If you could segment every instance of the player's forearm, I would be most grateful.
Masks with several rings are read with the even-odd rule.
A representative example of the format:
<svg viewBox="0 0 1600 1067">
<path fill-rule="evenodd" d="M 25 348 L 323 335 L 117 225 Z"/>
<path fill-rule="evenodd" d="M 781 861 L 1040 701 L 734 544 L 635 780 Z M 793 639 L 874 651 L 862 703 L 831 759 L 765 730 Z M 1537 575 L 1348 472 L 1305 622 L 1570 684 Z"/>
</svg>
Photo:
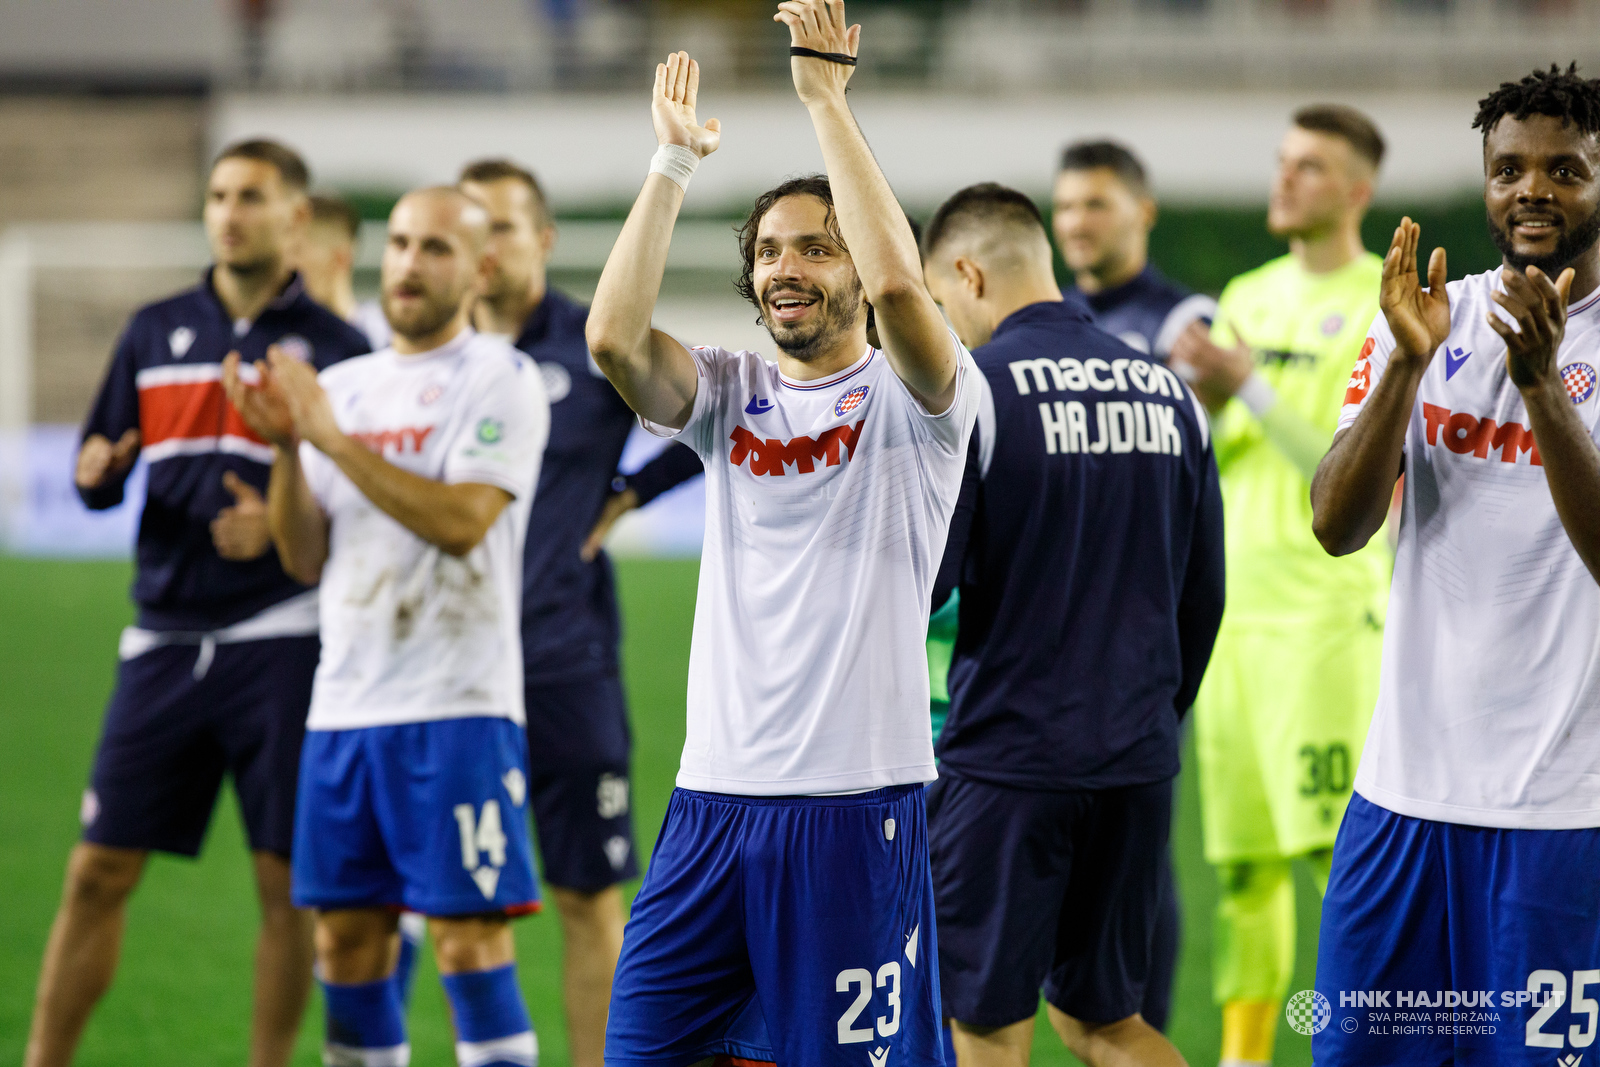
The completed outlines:
<svg viewBox="0 0 1600 1067">
<path fill-rule="evenodd" d="M 1556 509 L 1565 530 L 1592 577 L 1600 582 L 1600 454 L 1568 396 L 1559 378 L 1553 377 L 1546 385 L 1523 393 L 1539 454 Z"/>
<path fill-rule="evenodd" d="M 1331 444 L 1332 435 L 1304 418 L 1278 400 L 1257 416 L 1270 443 L 1293 464 L 1309 482 L 1314 476 L 1320 462 Z"/>
<path fill-rule="evenodd" d="M 942 412 L 953 397 L 956 363 L 955 350 L 939 312 L 924 284 L 918 247 L 908 222 L 841 93 L 808 103 L 834 197 L 839 226 L 867 298 L 874 308 L 878 331 L 897 374 L 933 413 Z"/>
<path fill-rule="evenodd" d="M 316 585 L 328 555 L 328 536 L 327 521 L 315 499 L 306 480 L 296 447 L 277 448 L 269 479 L 267 498 L 268 526 L 285 573 L 305 585 Z"/>
<path fill-rule="evenodd" d="M 371 503 L 420 538 L 454 556 L 464 556 L 481 542 L 511 495 L 493 487 L 475 483 L 449 484 L 417 475 L 392 464 L 349 437 L 342 436 L 322 449 Z"/>
<path fill-rule="evenodd" d="M 923 289 L 922 271 L 916 242 L 902 210 L 842 95 L 808 104 L 833 193 L 840 228 L 869 301 L 876 305 L 892 300 L 908 289 Z"/>
<path fill-rule="evenodd" d="M 652 371 L 651 344 L 651 319 L 664 275 L 674 226 L 684 197 L 684 189 L 663 174 L 651 172 L 647 178 L 602 271 L 587 320 L 586 337 L 590 352 L 599 367 L 635 410 L 640 410 L 634 400 L 644 389 Z"/>
<path fill-rule="evenodd" d="M 1351 428 L 1337 435 L 1317 469 L 1311 487 L 1314 535 L 1330 555 L 1341 556 L 1361 549 L 1383 525 L 1402 466 L 1404 441 L 1421 373 L 1391 362 Z"/>
</svg>

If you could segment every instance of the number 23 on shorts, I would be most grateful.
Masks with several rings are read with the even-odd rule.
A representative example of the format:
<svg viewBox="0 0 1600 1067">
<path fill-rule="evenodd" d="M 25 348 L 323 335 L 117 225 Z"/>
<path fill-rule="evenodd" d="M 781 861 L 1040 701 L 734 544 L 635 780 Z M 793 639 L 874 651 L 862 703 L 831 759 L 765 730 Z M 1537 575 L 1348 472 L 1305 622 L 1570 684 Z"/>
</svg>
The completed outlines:
<svg viewBox="0 0 1600 1067">
<path fill-rule="evenodd" d="M 877 1037 L 887 1038 L 897 1033 L 900 1027 L 901 1011 L 901 969 L 898 961 L 891 961 L 878 968 L 876 974 L 865 968 L 853 968 L 840 971 L 836 978 L 835 988 L 837 993 L 848 993 L 853 989 L 859 990 L 855 998 L 837 1021 L 838 1043 L 843 1044 L 871 1042 Z M 873 998 L 873 988 L 887 988 L 886 1005 L 889 1015 L 876 1017 L 876 1028 L 869 1019 L 866 1025 L 857 1025 Z"/>
</svg>

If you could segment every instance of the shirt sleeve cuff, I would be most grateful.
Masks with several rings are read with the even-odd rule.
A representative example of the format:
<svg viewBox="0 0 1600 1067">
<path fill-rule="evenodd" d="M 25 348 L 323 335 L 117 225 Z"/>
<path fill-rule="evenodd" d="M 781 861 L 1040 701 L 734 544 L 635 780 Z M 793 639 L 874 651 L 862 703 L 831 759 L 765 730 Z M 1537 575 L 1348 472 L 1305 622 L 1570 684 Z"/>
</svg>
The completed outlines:
<svg viewBox="0 0 1600 1067">
<path fill-rule="evenodd" d="M 1277 403 L 1278 397 L 1274 388 L 1257 372 L 1252 372 L 1235 394 L 1245 405 L 1255 417 L 1261 418 Z"/>
</svg>

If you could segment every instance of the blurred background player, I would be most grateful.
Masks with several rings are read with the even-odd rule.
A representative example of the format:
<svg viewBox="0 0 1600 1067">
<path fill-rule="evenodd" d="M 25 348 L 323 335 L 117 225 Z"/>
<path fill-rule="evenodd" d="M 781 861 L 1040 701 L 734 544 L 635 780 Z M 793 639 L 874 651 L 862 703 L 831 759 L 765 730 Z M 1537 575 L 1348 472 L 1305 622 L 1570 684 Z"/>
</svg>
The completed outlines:
<svg viewBox="0 0 1600 1067">
<path fill-rule="evenodd" d="M 1228 602 L 1216 653 L 1195 707 L 1205 852 L 1221 880 L 1214 948 L 1214 995 L 1223 1008 L 1222 1061 L 1224 1065 L 1270 1063 L 1280 1006 L 1292 975 L 1296 933 L 1292 857 L 1306 857 L 1319 892 L 1326 886 L 1329 857 L 1375 701 L 1389 556 L 1379 543 L 1341 560 L 1327 557 L 1311 532 L 1310 479 L 1332 438 L 1346 381 L 1375 310 L 1383 260 L 1362 247 L 1359 226 L 1372 198 L 1384 142 L 1372 121 L 1348 106 L 1318 105 L 1298 111 L 1282 143 L 1268 210 L 1268 228 L 1289 241 L 1290 253 L 1231 281 L 1221 295 L 1215 328 L 1190 325 L 1173 346 L 1172 365 L 1188 376 L 1216 416 L 1216 451 L 1227 513 Z"/>
<path fill-rule="evenodd" d="M 1338 435 L 1312 486 L 1317 535 L 1332 554 L 1359 551 L 1381 528 L 1398 471 L 1404 468 L 1403 507 L 1377 709 L 1337 844 L 1324 909 L 1316 988 L 1329 997 L 1342 990 L 1460 991 L 1469 1026 L 1396 1028 L 1383 1034 L 1331 1025 L 1312 1038 L 1315 1061 L 1329 1067 L 1584 1061 L 1600 1026 L 1600 920 L 1600 591 L 1600 450 L 1596 447 L 1600 327 L 1600 84 L 1554 67 L 1502 85 L 1479 102 L 1489 231 L 1503 258 L 1503 267 L 1447 284 L 1445 250 L 1433 251 L 1424 291 L 1418 272 L 1419 227 L 1403 219 L 1384 262 L 1382 303 L 1349 384 Z"/>
<path fill-rule="evenodd" d="M 223 396 L 220 364 L 231 349 L 259 358 L 272 343 L 319 368 L 368 350 L 364 337 L 310 299 L 288 256 L 308 225 L 307 169 L 297 153 L 272 141 L 248 141 L 227 146 L 212 164 L 202 212 L 214 262 L 198 286 L 136 312 L 122 337 L 85 425 L 74 477 L 80 496 L 94 510 L 121 504 L 127 476 L 141 450 L 150 468 L 138 538 L 134 625 L 121 634 L 118 674 L 81 812 L 85 831 L 69 862 L 63 897 L 43 959 L 25 1064 L 50 1067 L 69 1063 L 94 1005 L 109 986 L 118 962 L 126 905 L 152 849 L 192 857 L 199 853 L 224 774 L 232 775 L 250 846 L 261 907 L 249 1064 L 258 1067 L 288 1062 L 312 977 L 309 920 L 290 905 L 289 880 L 296 774 L 318 651 L 316 595 L 286 575 L 270 542 L 263 499 L 272 450 L 238 418 Z"/>
<path fill-rule="evenodd" d="M 243 381 L 236 356 L 225 367 L 229 397 L 275 451 L 268 505 L 274 541 L 291 574 L 326 587 L 321 613 L 322 650 L 307 728 L 295 830 L 294 899 L 317 910 L 318 971 L 327 1011 L 325 1063 L 404 1066 L 410 1055 L 399 992 L 392 980 L 396 907 L 426 915 L 457 1035 L 457 1060 L 475 1067 L 534 1067 L 538 1047 L 517 981 L 509 918 L 538 906 L 528 823 L 522 811 L 527 792 L 518 613 L 523 538 L 548 427 L 548 411 L 537 371 L 503 341 L 474 333 L 469 311 L 492 266 L 484 208 L 454 188 L 416 190 L 401 198 L 391 214 L 382 267 L 383 299 L 395 346 L 343 365 L 321 379 L 275 347 L 254 384 Z"/>
<path fill-rule="evenodd" d="M 1052 225 L 1059 252 L 1074 276 L 1076 288 L 1091 308 L 1096 324 L 1140 352 L 1165 363 L 1174 340 L 1194 322 L 1212 322 L 1217 304 L 1208 296 L 1193 293 L 1165 277 L 1148 259 L 1149 234 L 1157 218 L 1157 205 L 1150 192 L 1143 164 L 1129 149 L 1113 141 L 1078 142 L 1064 148 L 1052 195 Z M 1164 865 L 1161 913 L 1153 935 L 1151 970 L 1141 1014 L 1154 1028 L 1166 1031 L 1182 938 L 1182 911 L 1169 845 Z"/>
<path fill-rule="evenodd" d="M 1150 192 L 1144 165 L 1123 145 L 1108 140 L 1071 143 L 1063 152 L 1052 192 L 1052 226 L 1062 260 L 1073 273 L 1076 288 L 1090 304 L 1097 325 L 1140 352 L 1165 361 L 1176 338 L 1195 321 L 1211 322 L 1217 305 L 1209 296 L 1193 293 L 1164 276 L 1148 259 L 1149 235 L 1157 219 L 1157 204 Z"/>
<path fill-rule="evenodd" d="M 1026 1067 L 1041 988 L 1051 1021 L 1070 1050 L 1089 1064 L 1182 1064 L 1178 1051 L 1140 1016 L 1164 885 L 1182 716 L 1194 699 L 1222 616 L 1224 590 L 1222 504 L 1205 414 L 1178 377 L 1097 329 L 1077 298 L 1064 299 L 1054 279 L 1048 234 L 1036 206 L 1021 192 L 987 183 L 963 189 L 937 210 L 924 244 L 928 284 L 982 371 L 984 395 L 962 492 L 975 506 L 957 511 L 945 552 L 962 585 L 961 616 L 950 673 L 951 709 L 938 747 L 942 774 L 928 791 L 929 838 L 938 914 L 943 1002 L 961 1067 Z"/>
<path fill-rule="evenodd" d="M 620 883 L 638 877 L 631 813 L 630 733 L 619 659 L 621 626 L 612 565 L 602 550 L 587 556 L 582 551 L 610 492 L 614 472 L 636 417 L 591 361 L 584 335 L 588 310 L 548 285 L 545 268 L 557 235 L 543 192 L 532 173 L 510 161 L 490 159 L 471 163 L 460 172 L 459 187 L 488 211 L 493 267 L 473 312 L 479 332 L 505 336 L 534 361 L 543 378 L 552 418 L 524 549 L 521 632 L 527 726 L 530 806 L 538 833 L 542 874 L 550 886 L 562 923 L 564 995 L 570 1052 L 575 1067 L 601 1067 L 612 976 L 621 946 L 624 920 Z M 669 450 L 688 454 L 687 478 L 700 474 L 702 464 L 690 449 L 674 444 Z M 640 475 L 648 481 L 672 458 L 657 457 Z"/>
<path fill-rule="evenodd" d="M 390 330 L 379 300 L 357 302 L 353 286 L 353 270 L 359 243 L 361 218 L 349 202 L 334 194 L 314 194 L 309 199 L 311 210 L 310 223 L 295 259 L 311 297 L 362 331 L 375 350 L 386 346 L 390 339 Z"/>
<path fill-rule="evenodd" d="M 326 193 L 310 195 L 310 221 L 295 258 L 309 296 L 363 332 L 375 352 L 391 343 L 391 332 L 379 300 L 358 303 L 354 294 L 352 275 L 359 238 L 361 218 L 352 205 L 339 195 Z M 400 916 L 398 948 L 394 979 L 405 1003 L 416 960 L 427 930 L 422 916 L 407 911 Z"/>
<path fill-rule="evenodd" d="M 756 305 L 780 352 L 778 361 L 718 348 L 689 349 L 649 325 L 685 189 L 700 161 L 719 145 L 719 123 L 696 121 L 699 68 L 682 52 L 657 67 L 651 108 L 660 149 L 602 275 L 587 327 L 591 353 L 652 431 L 689 442 L 707 464 L 707 522 L 690 664 L 687 739 L 668 814 L 627 928 L 607 1029 L 607 1067 L 685 1064 L 716 1053 L 793 1064 L 944 1064 L 937 991 L 937 942 L 926 853 L 923 783 L 934 778 L 921 626 L 978 405 L 977 370 L 927 294 L 911 232 L 845 101 L 861 27 L 847 27 L 842 3 L 785 0 L 774 17 L 789 27 L 793 84 L 810 115 L 829 175 L 791 179 L 762 195 L 740 232 L 744 269 L 737 290 Z M 868 305 L 886 349 L 867 346 Z"/>
</svg>

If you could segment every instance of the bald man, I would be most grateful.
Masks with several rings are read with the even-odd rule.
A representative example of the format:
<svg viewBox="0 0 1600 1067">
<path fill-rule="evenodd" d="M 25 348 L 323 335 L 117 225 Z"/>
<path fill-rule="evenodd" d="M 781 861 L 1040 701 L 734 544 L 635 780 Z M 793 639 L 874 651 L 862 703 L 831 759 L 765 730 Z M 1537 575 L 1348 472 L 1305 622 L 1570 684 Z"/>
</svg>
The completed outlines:
<svg viewBox="0 0 1600 1067">
<path fill-rule="evenodd" d="M 317 957 L 328 1017 L 323 1062 L 369 1066 L 407 1063 L 409 1054 L 400 999 L 391 980 L 398 908 L 427 915 L 441 978 L 453 1007 L 459 1063 L 533 1067 L 538 1048 L 516 979 L 509 919 L 538 907 L 526 812 L 527 776 L 518 606 L 523 545 L 550 413 L 538 370 L 502 340 L 473 332 L 470 307 L 492 269 L 485 209 L 451 187 L 406 194 L 392 211 L 382 265 L 382 299 L 393 345 L 323 376 L 276 348 L 250 372 L 233 355 L 223 367 L 231 402 L 275 451 L 268 495 L 269 525 L 286 572 L 306 584 L 321 583 L 322 656 L 314 682 L 298 795 L 292 891 L 297 906 L 317 909 Z"/>
<path fill-rule="evenodd" d="M 943 1005 L 960 1067 L 1026 1067 L 1041 990 L 1053 1025 L 1073 1053 L 1092 1067 L 1182 1064 L 1180 1053 L 1142 1017 L 1178 761 L 1179 718 L 1194 699 L 1221 619 L 1223 602 L 1221 497 L 1203 408 L 1174 374 L 1092 324 L 1086 307 L 1057 289 L 1044 222 L 1026 195 L 986 183 L 960 191 L 936 212 L 924 236 L 926 282 L 981 369 L 985 393 L 933 603 L 960 582 L 959 630 L 949 670 L 950 710 L 939 744 L 940 775 L 927 794 Z"/>
</svg>

